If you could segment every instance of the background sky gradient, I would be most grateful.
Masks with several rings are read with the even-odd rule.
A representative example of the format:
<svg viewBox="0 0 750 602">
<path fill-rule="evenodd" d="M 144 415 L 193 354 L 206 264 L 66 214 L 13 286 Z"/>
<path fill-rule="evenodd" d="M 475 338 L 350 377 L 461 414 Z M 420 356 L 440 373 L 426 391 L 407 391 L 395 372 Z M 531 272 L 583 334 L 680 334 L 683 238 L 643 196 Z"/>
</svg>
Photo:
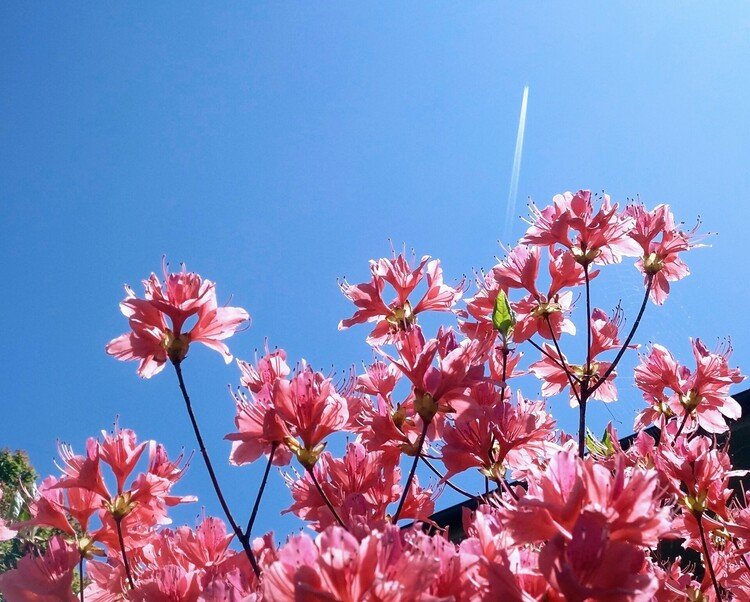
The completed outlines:
<svg viewBox="0 0 750 602">
<path fill-rule="evenodd" d="M 0 260 L 5 292 L 1 295 L 0 446 L 27 449 L 42 476 L 52 472 L 56 437 L 81 450 L 86 437 L 111 426 L 116 416 L 143 437 L 162 440 L 171 452 L 196 447 L 173 374 L 169 369 L 148 382 L 137 379 L 134 366 L 105 356 L 104 344 L 127 329 L 118 307 L 125 281 L 134 285 L 160 267 L 162 254 L 217 282 L 220 299 L 249 309 L 254 326 L 229 342 L 236 356 L 249 359 L 265 338 L 326 371 L 370 359 L 365 326 L 338 333 L 335 324 L 353 310 L 335 285 L 340 276 L 357 282 L 367 277 L 367 260 L 389 254 L 389 242 L 442 258 L 448 281 L 493 265 L 503 227 L 523 85 L 531 86 L 517 213 L 523 215 L 527 196 L 543 206 L 557 191 L 604 188 L 618 200 L 639 195 L 649 207 L 666 201 L 690 227 L 700 215 L 711 246 L 685 256 L 694 276 L 676 284 L 664 310 L 648 309 L 638 341 L 666 343 L 681 359 L 690 360 L 689 336 L 701 336 L 712 348 L 719 338 L 733 335 L 735 363 L 750 371 L 750 329 L 747 324 L 750 133 L 750 6 L 724 2 L 721 10 L 699 3 L 539 3 L 330 2 L 326 3 L 147 3 L 105 4 L 3 3 L 0 7 Z M 185 366 L 186 379 L 232 508 L 244 523 L 263 467 L 229 468 L 223 435 L 232 430 L 233 406 L 226 389 L 240 373 L 207 349 L 193 348 Z M 595 290 L 594 304 L 609 310 L 620 299 L 631 317 L 641 299 L 642 280 L 628 261 Z M 624 377 L 618 404 L 591 404 L 591 423 L 599 432 L 609 419 L 626 435 L 642 400 Z M 198 494 L 202 501 L 176 513 L 177 521 L 191 523 L 200 510 L 221 513 L 198 457 L 177 492 Z M 291 500 L 281 478 L 274 472 L 257 530 L 275 529 L 280 538 L 300 523 L 277 515 Z M 558 397 L 551 404 L 564 427 L 575 432 L 574 412 Z M 538 395 L 537 381 L 524 381 L 526 395 Z M 514 223 L 513 238 L 524 232 L 521 220 Z M 440 506 L 457 500 L 447 493 Z M 479 485 L 473 474 L 463 482 Z"/>
</svg>

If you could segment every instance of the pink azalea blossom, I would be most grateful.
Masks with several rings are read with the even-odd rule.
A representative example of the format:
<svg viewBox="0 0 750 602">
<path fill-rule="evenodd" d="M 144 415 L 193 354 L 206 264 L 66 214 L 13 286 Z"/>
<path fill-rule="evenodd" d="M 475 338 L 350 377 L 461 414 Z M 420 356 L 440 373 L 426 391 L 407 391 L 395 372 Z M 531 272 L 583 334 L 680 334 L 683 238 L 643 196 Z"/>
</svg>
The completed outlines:
<svg viewBox="0 0 750 602">
<path fill-rule="evenodd" d="M 368 452 L 362 444 L 350 443 L 343 458 L 338 459 L 325 452 L 314 468 L 316 478 L 339 515 L 352 533 L 361 533 L 386 524 L 388 506 L 400 499 L 403 488 L 399 485 L 401 470 L 381 452 Z M 318 491 L 308 473 L 296 479 L 286 477 L 295 503 L 284 512 L 292 512 L 304 519 L 312 522 L 312 526 L 319 531 L 337 522 Z M 434 511 L 434 501 L 430 492 L 419 487 L 418 482 L 414 482 L 412 489 L 400 517 L 406 519 L 425 519 Z"/>
<path fill-rule="evenodd" d="M 109 342 L 106 347 L 107 353 L 121 360 L 139 360 L 138 375 L 148 379 L 162 370 L 167 360 L 179 362 L 186 356 L 191 342 L 199 342 L 221 353 L 228 364 L 233 358 L 223 341 L 234 333 L 250 317 L 245 310 L 237 307 L 218 307 L 214 282 L 202 279 L 198 274 L 187 272 L 185 268 L 179 273 L 167 273 L 165 264 L 163 285 L 154 273 L 144 282 L 145 299 L 137 298 L 133 290 L 126 285 L 126 298 L 120 305 L 122 313 L 128 318 L 131 331 Z M 183 333 L 183 326 L 192 316 L 197 316 L 197 323 L 189 330 Z"/>
<path fill-rule="evenodd" d="M 696 365 L 695 372 L 679 364 L 671 353 L 662 346 L 654 345 L 635 369 L 636 383 L 650 407 L 640 413 L 636 419 L 636 426 L 646 425 L 653 422 L 661 424 L 673 416 L 677 417 L 684 432 L 691 432 L 700 427 L 711 433 L 722 433 L 729 429 L 727 418 L 737 420 L 741 415 L 741 406 L 729 395 L 731 385 L 744 381 L 744 377 L 737 368 L 729 367 L 731 347 L 714 352 L 709 351 L 698 338 L 691 342 Z"/>
<path fill-rule="evenodd" d="M 618 462 L 614 474 L 604 467 L 589 460 L 584 460 L 569 451 L 561 451 L 553 455 L 548 466 L 534 478 L 529 479 L 529 491 L 519 500 L 517 506 L 504 510 L 504 524 L 518 543 L 533 543 L 552 539 L 559 535 L 569 542 L 573 537 L 578 519 L 585 513 L 598 515 L 606 525 L 607 537 L 611 540 L 652 547 L 669 529 L 669 509 L 661 506 L 658 474 L 652 470 L 625 470 L 624 459 Z"/>
<path fill-rule="evenodd" d="M 554 420 L 545 411 L 544 403 L 525 400 L 519 392 L 516 405 L 498 397 L 490 398 L 486 404 L 472 404 L 457 416 L 453 425 L 447 425 L 443 437 L 445 442 L 442 458 L 447 470 L 447 477 L 472 467 L 480 469 L 483 474 L 496 481 L 504 480 L 507 469 L 513 471 L 515 477 L 520 477 L 540 458 L 544 457 L 555 448 Z M 479 391 L 489 387 L 483 384 L 473 388 L 473 399 L 488 398 Z"/>
<path fill-rule="evenodd" d="M 80 555 L 71 544 L 65 542 L 63 536 L 54 536 L 49 541 L 47 551 L 42 555 L 27 555 L 20 559 L 16 568 L 0 574 L 0 592 L 4 594 L 9 602 L 77 602 L 71 588 L 75 569 Z"/>
<path fill-rule="evenodd" d="M 581 190 L 576 193 L 567 192 L 553 197 L 553 204 L 541 210 L 533 206 L 530 226 L 521 242 L 527 244 L 546 246 L 561 245 L 568 249 L 577 262 L 584 266 L 593 263 L 606 265 L 620 262 L 623 256 L 637 256 L 639 252 L 638 245 L 628 236 L 633 227 L 633 218 L 623 212 L 619 212 L 617 204 L 611 204 L 609 195 L 603 194 L 600 210 L 595 211 L 590 190 Z"/>
<path fill-rule="evenodd" d="M 430 600 L 429 589 L 435 578 L 439 565 L 439 559 L 406 545 L 398 528 L 391 527 L 382 532 L 375 531 L 360 541 L 339 527 L 331 526 L 313 541 L 306 535 L 293 536 L 279 552 L 279 559 L 268 568 L 263 584 L 263 592 L 267 599 L 280 602 L 306 600 L 339 600 L 343 602 L 361 602 L 387 600 Z"/>
<path fill-rule="evenodd" d="M 320 443 L 329 435 L 343 428 L 348 423 L 348 404 L 335 388 L 330 378 L 326 378 L 322 373 L 313 371 L 308 365 L 304 364 L 290 380 L 275 379 L 272 392 L 273 404 L 279 416 L 287 425 L 292 436 L 285 439 L 285 443 L 304 465 L 313 465 L 324 447 Z M 301 446 L 297 439 L 302 439 Z"/>
<path fill-rule="evenodd" d="M 390 341 L 395 333 L 409 329 L 415 322 L 418 314 L 425 311 L 448 312 L 462 296 L 463 283 L 454 288 L 444 284 L 442 269 L 438 260 L 430 260 L 429 256 L 423 256 L 416 267 L 412 267 L 404 255 L 400 254 L 391 259 L 385 258 L 370 262 L 371 278 L 369 282 L 353 285 L 345 281 L 340 286 L 345 296 L 353 302 L 358 309 L 353 316 L 340 322 L 339 329 L 345 329 L 364 322 L 376 322 L 375 327 L 367 339 L 370 344 L 378 345 Z M 409 298 L 423 279 L 425 279 L 427 290 L 414 305 Z M 386 285 L 390 285 L 396 293 L 396 298 L 389 302 L 384 299 Z"/>
<path fill-rule="evenodd" d="M 615 602 L 649 602 L 658 589 L 659 583 L 654 574 L 650 572 L 644 551 L 636 546 L 623 542 L 609 539 L 606 518 L 594 513 L 584 513 L 576 520 L 569 540 L 560 535 L 555 536 L 543 547 L 539 557 L 539 566 L 542 573 L 553 587 L 568 600 L 605 600 Z"/>
<path fill-rule="evenodd" d="M 542 396 L 549 397 L 560 393 L 570 387 L 570 380 L 563 366 L 567 366 L 568 370 L 573 376 L 573 387 L 570 392 L 570 401 L 571 407 L 577 406 L 580 393 L 580 383 L 586 372 L 586 365 L 571 365 L 567 358 L 559 355 L 554 347 L 546 343 L 543 345 L 544 353 L 541 359 L 531 365 L 528 370 L 542 381 Z M 591 398 L 600 400 L 606 403 L 617 401 L 617 391 L 613 381 L 617 375 L 616 369 L 608 374 L 606 381 L 599 385 L 601 379 L 611 366 L 611 362 L 599 361 L 593 361 L 588 372 L 589 382 L 597 386 Z"/>
<path fill-rule="evenodd" d="M 691 231 L 685 232 L 678 229 L 669 206 L 660 204 L 650 212 L 642 205 L 634 204 L 626 208 L 626 214 L 633 218 L 634 226 L 630 232 L 630 237 L 639 245 L 642 256 L 635 265 L 644 275 L 644 282 L 652 279 L 650 298 L 658 305 L 663 305 L 670 290 L 670 282 L 677 281 L 690 274 L 688 267 L 679 256 L 679 253 L 702 246 L 692 241 L 696 235 L 697 226 Z"/>
</svg>

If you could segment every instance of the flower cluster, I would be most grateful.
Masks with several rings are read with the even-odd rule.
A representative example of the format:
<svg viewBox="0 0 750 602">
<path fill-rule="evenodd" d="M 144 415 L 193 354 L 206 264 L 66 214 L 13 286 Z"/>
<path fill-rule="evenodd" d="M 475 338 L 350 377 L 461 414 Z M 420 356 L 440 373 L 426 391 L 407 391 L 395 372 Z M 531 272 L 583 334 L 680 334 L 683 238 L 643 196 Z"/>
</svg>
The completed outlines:
<svg viewBox="0 0 750 602">
<path fill-rule="evenodd" d="M 344 379 L 315 370 L 302 358 L 290 362 L 284 349 L 269 349 L 253 361 L 238 360 L 239 384 L 231 390 L 235 412 L 228 463 L 265 466 L 247 527 L 241 528 L 224 498 L 182 374 L 190 343 L 201 342 L 232 359 L 224 342 L 249 316 L 243 309 L 217 306 L 214 283 L 186 271 L 147 279 L 142 300 L 129 289 L 121 306 L 131 330 L 108 344 L 106 351 L 119 359 L 140 361 L 138 374 L 149 378 L 172 362 L 204 464 L 227 521 L 204 516 L 196 527 L 169 528 L 168 508 L 195 499 L 171 493 L 186 467 L 154 442 L 138 443 L 133 432 L 122 428 L 88 441 L 82 456 L 61 445 L 61 474 L 43 481 L 29 496 L 30 521 L 0 524 L 0 540 L 20 536 L 37 524 L 55 528 L 55 536 L 0 578 L 0 590 L 9 600 L 362 601 L 683 601 L 750 600 L 750 502 L 735 482 L 746 473 L 733 467 L 725 434 L 742 410 L 729 391 L 745 377 L 730 365 L 730 345 L 713 351 L 693 339 L 694 370 L 657 343 L 642 353 L 634 380 L 646 403 L 635 419 L 636 436 L 621 440 L 611 425 L 600 440 L 587 429 L 586 408 L 596 401 L 615 403 L 624 388 L 616 383 L 621 359 L 638 347 L 632 340 L 650 301 L 665 304 L 672 284 L 689 274 L 682 255 L 698 245 L 695 230 L 683 231 L 667 206 L 621 205 L 581 190 L 555 196 L 547 208 L 532 207 L 528 231 L 497 265 L 478 276 L 476 292 L 462 301 L 466 283 L 447 284 L 439 260 L 397 254 L 370 262 L 370 278 L 361 284 L 340 283 L 356 310 L 338 325 L 342 329 L 369 322 L 373 362 Z M 292 501 L 285 510 L 306 522 L 307 529 L 278 543 L 271 533 L 254 537 L 255 522 L 273 465 L 282 471 Z M 591 289 L 602 272 L 630 258 L 643 279 L 643 299 L 626 324 L 624 308 L 593 307 Z M 440 523 L 435 511 L 441 495 L 449 489 L 469 499 L 459 531 Z M 552 414 L 561 397 L 576 409 L 579 431 L 564 434 Z M 516 385 L 523 374 L 539 379 L 542 399 L 527 398 Z M 455 320 L 430 331 L 422 326 L 428 311 Z M 586 342 L 575 360 L 568 341 L 576 334 Z"/>
</svg>

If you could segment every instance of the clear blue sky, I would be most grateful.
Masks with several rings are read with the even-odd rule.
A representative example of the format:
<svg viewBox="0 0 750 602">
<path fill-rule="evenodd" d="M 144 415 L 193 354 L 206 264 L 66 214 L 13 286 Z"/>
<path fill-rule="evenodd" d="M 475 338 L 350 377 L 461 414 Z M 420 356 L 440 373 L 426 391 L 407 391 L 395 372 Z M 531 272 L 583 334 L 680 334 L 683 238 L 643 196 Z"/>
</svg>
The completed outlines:
<svg viewBox="0 0 750 602">
<path fill-rule="evenodd" d="M 750 135 L 750 7 L 726 2 L 720 10 L 697 3 L 563 3 L 409 3 L 228 3 L 221 8 L 197 3 L 121 4 L 4 3 L 0 8 L 0 261 L 5 289 L 0 299 L 3 342 L 0 348 L 0 446 L 27 448 L 42 475 L 52 471 L 56 437 L 82 447 L 84 438 L 110 426 L 115 416 L 143 437 L 163 440 L 171 451 L 195 446 L 172 373 L 143 382 L 135 376 L 135 365 L 116 362 L 103 353 L 104 344 L 127 327 L 117 308 L 125 281 L 136 285 L 167 256 L 217 281 L 219 295 L 250 310 L 254 327 L 230 341 L 236 356 L 249 358 L 265 338 L 324 369 L 369 359 L 364 328 L 338 333 L 335 324 L 352 310 L 336 288 L 336 277 L 365 278 L 368 259 L 388 254 L 388 238 L 443 259 L 448 279 L 492 264 L 503 226 L 522 87 L 530 85 L 529 111 L 519 189 L 519 214 L 528 195 L 543 205 L 556 191 L 605 188 L 618 198 L 639 194 L 648 205 L 667 201 L 690 225 L 700 213 L 713 244 L 686 257 L 694 276 L 676 285 L 664 311 L 648 311 L 641 340 L 660 341 L 688 359 L 688 336 L 734 337 L 736 362 L 750 371 L 747 322 Z M 246 517 L 262 466 L 232 470 L 226 464 L 233 409 L 225 388 L 239 373 L 210 351 L 194 348 L 184 370 L 233 508 Z M 608 309 L 619 297 L 630 312 L 640 298 L 640 278 L 625 268 L 594 301 Z M 297 523 L 276 518 L 290 497 L 275 474 L 261 527 L 285 533 Z M 198 494 L 210 513 L 220 513 L 198 457 L 178 491 Z M 622 381 L 620 402 L 609 407 L 625 433 L 641 398 Z M 574 430 L 571 412 L 561 398 L 552 402 L 563 424 Z M 612 416 L 597 403 L 591 413 L 598 429 Z M 178 520 L 191 522 L 200 505 L 178 512 Z"/>
</svg>

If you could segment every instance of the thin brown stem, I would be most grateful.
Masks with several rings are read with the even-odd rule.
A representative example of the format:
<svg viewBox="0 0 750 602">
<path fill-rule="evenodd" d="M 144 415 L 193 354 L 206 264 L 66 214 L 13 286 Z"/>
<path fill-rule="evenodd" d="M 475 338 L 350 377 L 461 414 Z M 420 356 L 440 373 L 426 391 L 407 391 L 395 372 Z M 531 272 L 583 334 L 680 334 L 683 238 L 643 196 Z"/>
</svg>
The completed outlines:
<svg viewBox="0 0 750 602">
<path fill-rule="evenodd" d="M 476 496 L 454 484 L 443 475 L 424 455 L 419 455 L 423 461 L 433 473 L 437 475 L 448 487 L 470 499 L 476 499 Z"/>
<path fill-rule="evenodd" d="M 716 595 L 717 601 L 721 601 L 722 597 L 721 590 L 718 583 L 708 548 L 708 546 L 702 519 L 702 514 L 699 513 L 694 516 L 696 517 L 701 540 L 706 569 L 709 573 Z"/>
<path fill-rule="evenodd" d="M 329 509 L 340 526 L 347 530 L 348 530 L 345 524 L 338 513 L 328 497 L 325 493 L 315 475 L 313 467 L 305 467 L 319 494 L 328 508 Z"/>
<path fill-rule="evenodd" d="M 690 415 L 690 411 L 686 411 L 686 412 L 674 437 L 671 444 L 674 446 L 678 438 L 682 432 Z"/>
<path fill-rule="evenodd" d="M 277 442 L 272 443 L 270 453 L 261 483 L 254 504 L 245 532 L 245 537 L 249 543 L 250 539 L 251 533 L 259 508 L 260 501 L 265 489 L 275 452 L 278 446 Z"/>
<path fill-rule="evenodd" d="M 84 553 L 82 552 L 80 553 L 79 564 L 79 598 L 80 602 L 84 602 L 84 586 L 83 569 Z"/>
<path fill-rule="evenodd" d="M 416 471 L 417 465 L 419 460 L 429 424 L 429 422 L 423 420 L 423 427 L 418 440 L 417 448 L 411 468 L 400 500 L 395 514 L 393 518 L 394 525 L 398 520 L 401 512 L 405 503 L 406 499 L 410 492 L 412 482 Z"/>
<path fill-rule="evenodd" d="M 179 385 L 197 442 L 211 481 L 216 494 L 223 511 L 233 531 L 239 540 L 248 559 L 257 577 L 260 577 L 260 569 L 247 539 L 234 519 L 226 501 L 220 486 L 205 445 L 193 410 L 191 401 L 185 385 L 180 363 L 178 362 L 172 362 L 177 376 Z"/>
<path fill-rule="evenodd" d="M 586 414 L 587 400 L 582 394 L 582 398 L 579 404 L 579 422 L 578 445 L 578 454 L 581 459 L 585 456 L 585 450 L 586 446 L 585 442 L 586 428 Z"/>
<path fill-rule="evenodd" d="M 581 397 L 578 391 L 575 389 L 574 378 L 564 358 L 563 354 L 556 337 L 549 316 L 545 314 L 545 319 L 547 323 L 555 348 L 559 356 L 559 364 L 567 376 L 569 382 L 571 387 L 571 391 L 574 395 L 580 405 Z"/>
<path fill-rule="evenodd" d="M 645 310 L 653 283 L 653 275 L 649 275 L 644 297 L 638 314 L 624 343 L 614 360 L 610 366 L 589 391 L 591 395 L 602 385 L 616 368 L 632 339 L 639 325 Z"/>
<path fill-rule="evenodd" d="M 584 265 L 586 300 L 587 316 L 587 352 L 586 369 L 585 374 L 588 375 L 590 371 L 591 362 L 592 358 L 591 354 L 592 350 L 592 339 L 591 316 L 591 306 L 590 283 L 590 279 L 588 267 L 588 263 Z"/>
<path fill-rule="evenodd" d="M 124 539 L 122 531 L 122 518 L 116 518 L 115 522 L 117 534 L 126 575 L 126 576 L 130 589 L 134 589 L 134 583 L 125 547 Z"/>
<path fill-rule="evenodd" d="M 503 356 L 502 363 L 502 372 L 501 376 L 502 380 L 501 391 L 501 401 L 502 399 L 504 402 L 506 386 L 507 370 L 507 361 L 509 350 L 506 344 L 504 340 L 502 352 Z"/>
<path fill-rule="evenodd" d="M 510 486 L 510 485 L 505 479 L 501 479 L 499 482 L 515 501 L 519 501 L 519 499 L 518 495 L 514 492 Z"/>
<path fill-rule="evenodd" d="M 579 402 L 579 420 L 578 449 L 579 457 L 583 458 L 585 454 L 586 414 L 587 402 L 592 392 L 589 387 L 591 376 L 592 354 L 592 340 L 591 307 L 590 278 L 588 264 L 584 264 L 587 321 L 587 343 L 586 364 L 582 381 Z"/>
<path fill-rule="evenodd" d="M 565 370 L 565 367 L 563 363 L 551 354 L 549 353 L 541 346 L 532 339 L 528 339 L 528 342 L 545 356 L 551 360 L 562 369 Z M 577 382 L 581 382 L 576 376 L 571 374 L 572 378 Z"/>
</svg>

